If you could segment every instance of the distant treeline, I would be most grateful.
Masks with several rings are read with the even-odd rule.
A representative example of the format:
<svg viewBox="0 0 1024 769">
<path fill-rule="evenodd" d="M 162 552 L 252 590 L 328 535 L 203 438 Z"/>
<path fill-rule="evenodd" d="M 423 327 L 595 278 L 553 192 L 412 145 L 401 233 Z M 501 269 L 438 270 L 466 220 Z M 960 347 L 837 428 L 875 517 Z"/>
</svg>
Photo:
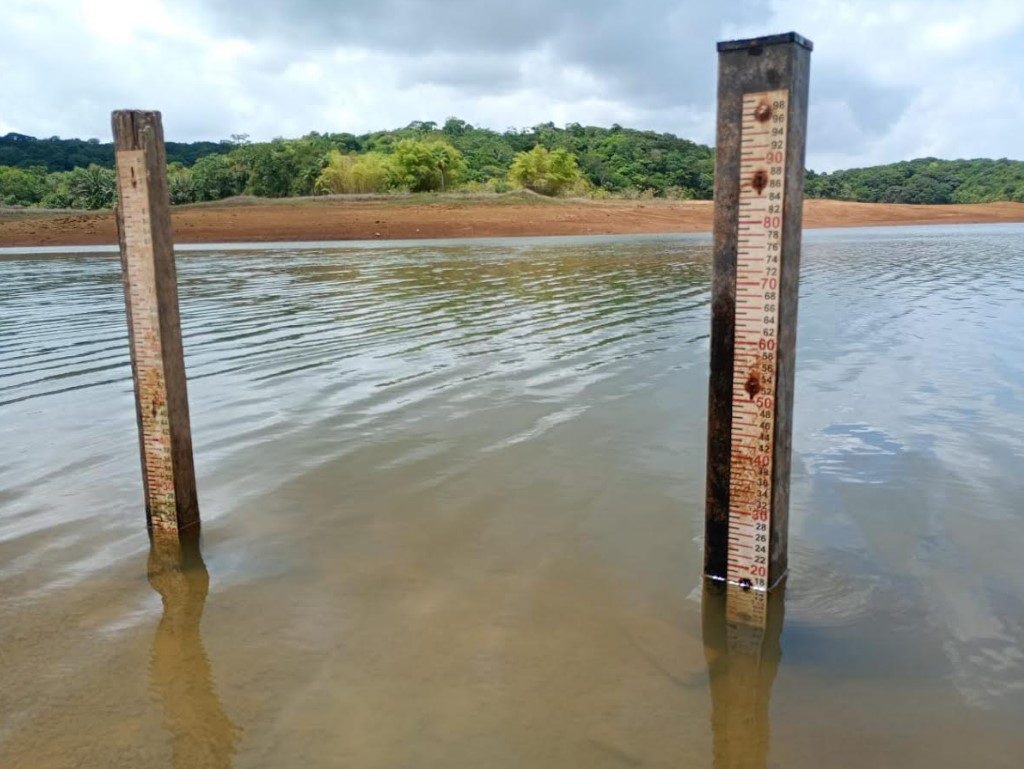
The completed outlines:
<svg viewBox="0 0 1024 769">
<path fill-rule="evenodd" d="M 561 129 L 551 123 L 499 133 L 452 118 L 440 126 L 432 122 L 414 122 L 403 128 L 360 135 L 312 133 L 299 139 L 251 143 L 242 135 L 218 144 L 167 145 L 171 194 L 173 203 L 209 201 L 245 194 L 263 197 L 305 196 L 314 194 L 444 190 L 503 191 L 522 186 L 546 194 L 657 196 L 680 198 L 711 198 L 714 160 L 712 148 L 670 135 L 615 127 L 599 128 L 571 124 Z M 10 135 L 0 138 L 0 204 L 82 208 L 108 207 L 115 198 L 112 145 L 92 141 L 47 139 Z M 194 155 L 184 150 L 196 147 Z"/>
<path fill-rule="evenodd" d="M 1000 201 L 1024 202 L 1024 161 L 1001 159 L 941 160 L 933 158 L 923 158 L 880 166 L 836 171 L 831 173 L 807 172 L 805 190 L 806 197 L 888 203 L 970 203 Z"/>
<path fill-rule="evenodd" d="M 92 164 L 112 169 L 114 163 L 113 143 L 102 143 L 97 139 L 62 139 L 58 137 L 40 139 L 15 133 L 9 133 L 0 138 L 0 165 L 25 169 L 37 166 L 44 168 L 48 172 L 69 171 L 77 167 L 85 168 Z M 178 162 L 188 166 L 194 164 L 200 157 L 211 154 L 229 152 L 234 146 L 231 141 L 212 142 L 202 141 L 189 143 L 166 142 L 166 152 L 169 162 Z"/>
<path fill-rule="evenodd" d="M 312 133 L 299 139 L 252 143 L 242 134 L 221 142 L 167 143 L 171 200 L 176 204 L 216 200 L 244 194 L 270 198 L 321 194 L 380 193 L 392 191 L 503 191 L 523 187 L 547 195 L 658 197 L 678 199 L 711 199 L 713 191 L 714 149 L 675 136 L 619 127 L 601 128 L 570 124 L 561 129 L 552 123 L 498 133 L 452 117 L 443 124 L 416 121 L 403 128 L 360 135 Z M 922 159 L 876 167 L 807 175 L 807 196 L 878 202 L 937 203 L 1024 199 L 1024 161 Z M 35 139 L 15 133 L 0 138 L 0 204 L 65 208 L 107 208 L 116 201 L 112 145 L 92 140 Z"/>
</svg>

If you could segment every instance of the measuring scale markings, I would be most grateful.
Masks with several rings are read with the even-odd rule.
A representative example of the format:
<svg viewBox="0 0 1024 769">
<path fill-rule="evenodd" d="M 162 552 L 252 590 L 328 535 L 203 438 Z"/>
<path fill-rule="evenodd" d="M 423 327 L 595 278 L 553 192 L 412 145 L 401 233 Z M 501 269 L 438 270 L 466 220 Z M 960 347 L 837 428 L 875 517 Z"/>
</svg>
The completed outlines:
<svg viewBox="0 0 1024 769">
<path fill-rule="evenodd" d="M 727 581 L 733 584 L 762 591 L 769 587 L 769 534 L 771 522 L 778 328 L 788 89 L 743 94 L 740 172 L 733 373 Z"/>
</svg>

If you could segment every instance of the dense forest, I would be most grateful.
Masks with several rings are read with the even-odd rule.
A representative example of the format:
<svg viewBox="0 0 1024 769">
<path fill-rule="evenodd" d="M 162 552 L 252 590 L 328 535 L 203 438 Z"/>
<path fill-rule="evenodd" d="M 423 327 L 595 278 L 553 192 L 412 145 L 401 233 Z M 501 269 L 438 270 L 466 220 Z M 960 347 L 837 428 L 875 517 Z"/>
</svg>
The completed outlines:
<svg viewBox="0 0 1024 769">
<path fill-rule="evenodd" d="M 713 191 L 714 149 L 675 136 L 614 126 L 607 128 L 547 123 L 526 129 L 495 132 L 452 117 L 443 124 L 416 121 L 403 128 L 360 135 L 312 133 L 299 139 L 252 143 L 242 134 L 221 142 L 167 143 L 169 185 L 173 204 L 216 200 L 244 194 L 264 197 L 433 191 L 501 192 L 523 187 L 545 195 L 652 197 L 679 199 L 710 199 Z M 824 173 L 807 172 L 807 196 L 873 202 L 941 203 L 1004 200 L 1024 201 L 1024 162 L 1009 160 L 939 160 L 928 158 L 881 166 Z M 116 200 L 112 145 L 93 139 L 36 139 L 15 133 L 0 137 L 0 205 L 33 206 L 57 208 L 107 208 Z"/>
<path fill-rule="evenodd" d="M 939 160 L 932 157 L 880 166 L 852 169 L 819 174 L 809 170 L 806 177 L 805 196 L 811 197 L 886 203 L 969 203 L 999 201 L 1024 202 L 1024 162 L 1005 159 Z"/>
<path fill-rule="evenodd" d="M 36 166 L 44 167 L 47 172 L 69 171 L 77 167 L 85 168 L 92 164 L 112 169 L 114 162 L 114 152 L 112 143 L 102 143 L 97 139 L 62 139 L 58 137 L 41 139 L 14 133 L 0 137 L 0 166 L 14 167 L 27 169 Z M 215 142 L 204 141 L 188 143 L 166 142 L 167 162 L 179 162 L 185 165 L 191 165 L 202 156 L 217 153 L 225 153 L 234 148 L 230 141 Z"/>
</svg>

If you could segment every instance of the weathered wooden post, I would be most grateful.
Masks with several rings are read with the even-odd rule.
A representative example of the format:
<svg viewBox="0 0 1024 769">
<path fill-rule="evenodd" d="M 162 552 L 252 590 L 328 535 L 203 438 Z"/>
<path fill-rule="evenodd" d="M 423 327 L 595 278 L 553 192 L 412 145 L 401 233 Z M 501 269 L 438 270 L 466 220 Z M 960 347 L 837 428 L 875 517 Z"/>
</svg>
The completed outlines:
<svg viewBox="0 0 1024 769">
<path fill-rule="evenodd" d="M 181 336 L 163 132 L 160 112 L 125 110 L 112 113 L 119 196 L 117 216 L 148 526 L 153 535 L 175 534 L 199 523 L 184 362 Z"/>
<path fill-rule="evenodd" d="M 714 247 L 705 547 L 705 576 L 764 591 L 778 583 L 786 574 L 791 435 L 807 101 L 811 42 L 793 32 L 769 37 L 718 43 L 719 69 L 715 190 Z"/>
</svg>

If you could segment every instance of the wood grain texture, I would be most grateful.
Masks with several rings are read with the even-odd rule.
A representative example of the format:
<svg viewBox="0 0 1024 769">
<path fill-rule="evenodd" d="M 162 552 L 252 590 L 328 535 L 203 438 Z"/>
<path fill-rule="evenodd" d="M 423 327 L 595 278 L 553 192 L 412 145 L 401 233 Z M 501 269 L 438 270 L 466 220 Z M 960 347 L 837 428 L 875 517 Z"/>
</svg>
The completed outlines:
<svg viewBox="0 0 1024 769">
<path fill-rule="evenodd" d="M 178 532 L 199 524 L 199 519 L 178 300 L 163 134 L 159 112 L 119 111 L 112 114 L 120 202 L 116 214 L 120 246 L 148 526 L 154 534 Z"/>
</svg>

